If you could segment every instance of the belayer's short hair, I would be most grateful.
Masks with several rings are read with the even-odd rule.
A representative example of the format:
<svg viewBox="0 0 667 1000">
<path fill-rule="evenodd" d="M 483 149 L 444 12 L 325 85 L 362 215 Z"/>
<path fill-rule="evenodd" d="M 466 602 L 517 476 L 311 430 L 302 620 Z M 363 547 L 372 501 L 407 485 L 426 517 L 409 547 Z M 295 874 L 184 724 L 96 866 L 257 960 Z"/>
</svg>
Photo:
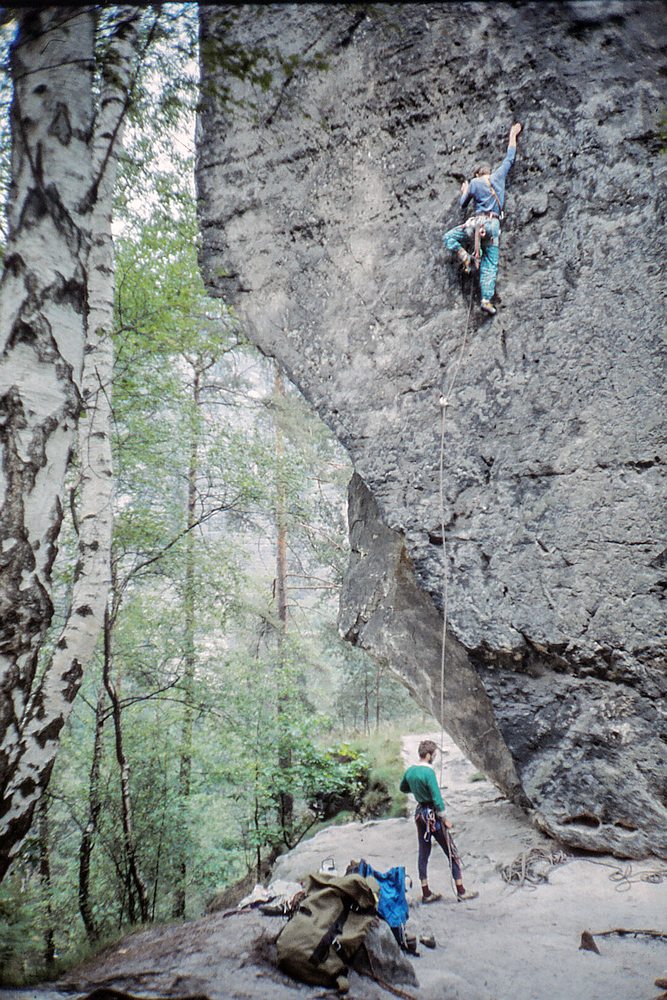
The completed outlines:
<svg viewBox="0 0 667 1000">
<path fill-rule="evenodd" d="M 437 744 L 431 740 L 422 740 L 418 747 L 418 754 L 421 760 L 429 754 L 433 754 L 437 752 L 438 748 Z"/>
<path fill-rule="evenodd" d="M 491 166 L 486 163 L 480 163 L 475 169 L 475 176 L 479 176 L 486 175 L 491 173 Z"/>
</svg>

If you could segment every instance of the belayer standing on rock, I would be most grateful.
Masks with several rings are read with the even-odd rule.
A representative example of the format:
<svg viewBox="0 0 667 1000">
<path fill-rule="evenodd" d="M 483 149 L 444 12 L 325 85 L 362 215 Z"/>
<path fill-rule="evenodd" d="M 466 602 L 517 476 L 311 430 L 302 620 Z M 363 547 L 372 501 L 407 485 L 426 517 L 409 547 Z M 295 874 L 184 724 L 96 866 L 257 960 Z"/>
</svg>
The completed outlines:
<svg viewBox="0 0 667 1000">
<path fill-rule="evenodd" d="M 480 274 L 481 310 L 494 315 L 496 310 L 492 303 L 498 271 L 500 224 L 503 218 L 503 208 L 505 197 L 505 180 L 516 156 L 516 140 L 522 128 L 521 123 L 514 123 L 510 130 L 507 154 L 501 165 L 494 172 L 488 164 L 478 165 L 473 180 L 462 182 L 460 205 L 464 209 L 472 197 L 474 204 L 474 215 L 467 219 L 465 223 L 446 232 L 443 238 L 444 245 L 448 250 L 456 251 L 465 273 L 469 273 L 471 269 L 471 255 L 461 243 L 474 239 Z"/>
<path fill-rule="evenodd" d="M 448 858 L 455 883 L 458 900 L 475 898 L 478 894 L 466 892 L 463 885 L 460 859 L 449 831 L 452 825 L 445 815 L 445 806 L 434 771 L 433 766 L 438 749 L 436 743 L 431 740 L 422 740 L 418 746 L 419 764 L 411 765 L 405 772 L 399 785 L 401 792 L 413 794 L 417 802 L 415 813 L 418 841 L 418 872 L 422 889 L 422 903 L 431 903 L 441 899 L 442 895 L 431 891 L 428 884 L 428 864 L 433 838 L 439 844 Z"/>
</svg>

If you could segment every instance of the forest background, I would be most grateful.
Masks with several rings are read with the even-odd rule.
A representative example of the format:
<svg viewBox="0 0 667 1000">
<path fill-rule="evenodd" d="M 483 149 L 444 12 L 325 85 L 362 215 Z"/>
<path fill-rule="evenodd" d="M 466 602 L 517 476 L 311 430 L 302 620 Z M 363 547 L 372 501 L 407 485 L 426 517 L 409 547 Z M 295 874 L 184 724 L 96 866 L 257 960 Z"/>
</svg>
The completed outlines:
<svg viewBox="0 0 667 1000">
<path fill-rule="evenodd" d="M 244 878 L 264 878 L 275 856 L 335 817 L 383 815 L 392 807 L 394 751 L 391 722 L 422 717 L 407 693 L 376 664 L 339 637 L 336 625 L 338 595 L 348 556 L 345 492 L 352 468 L 340 446 L 277 368 L 247 342 L 232 309 L 206 295 L 197 265 L 198 238 L 193 173 L 197 80 L 197 4 L 96 8 L 94 87 L 100 119 L 105 107 L 116 107 L 112 146 L 107 147 L 108 208 L 93 241 L 107 255 L 96 271 L 105 281 L 88 289 L 90 307 L 108 317 L 90 325 L 87 353 L 96 359 L 92 383 L 83 386 L 78 442 L 66 471 L 66 504 L 53 573 L 53 619 L 39 651 L 36 685 L 45 684 L 71 620 L 74 590 L 93 575 L 81 552 L 88 522 L 108 523 L 108 575 L 97 630 L 45 793 L 38 800 L 29 833 L 0 888 L 0 981 L 6 984 L 52 974 L 133 924 L 198 916 L 218 892 Z M 228 53 L 231 74 L 248 76 L 263 89 L 287 80 L 295 65 L 275 53 Z M 18 25 L 5 7 L 1 169 L 4 192 L 12 185 L 10 105 L 14 94 L 10 53 Z M 101 459 L 107 499 L 88 495 L 92 440 L 109 446 Z M 252 106 L 238 106 L 233 113 L 253 116 Z M 3 247 L 12 227 L 4 218 Z M 88 550 L 105 548 L 98 535 Z"/>
</svg>

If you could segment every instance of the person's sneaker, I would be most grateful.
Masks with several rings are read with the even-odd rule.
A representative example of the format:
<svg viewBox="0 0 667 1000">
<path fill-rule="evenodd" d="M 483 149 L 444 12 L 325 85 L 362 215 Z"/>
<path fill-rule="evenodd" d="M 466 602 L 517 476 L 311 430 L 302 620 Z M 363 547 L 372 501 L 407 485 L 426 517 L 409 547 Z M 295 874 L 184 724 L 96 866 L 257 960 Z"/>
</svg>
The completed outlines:
<svg viewBox="0 0 667 1000">
<path fill-rule="evenodd" d="M 465 274 L 470 274 L 471 270 L 471 260 L 470 256 L 467 251 L 462 248 L 458 251 L 458 258 L 461 263 L 462 269 Z"/>
<path fill-rule="evenodd" d="M 465 901 L 474 899 L 479 897 L 479 892 L 466 890 L 464 889 L 463 891 L 457 890 L 457 897 L 459 901 Z"/>
<path fill-rule="evenodd" d="M 489 300 L 483 299 L 481 301 L 481 309 L 491 315 L 496 314 L 496 309 Z"/>
<path fill-rule="evenodd" d="M 422 899 L 422 903 L 427 904 L 433 903 L 438 901 L 442 899 L 442 895 L 440 893 L 436 893 L 429 891 L 429 894 L 423 894 Z"/>
</svg>

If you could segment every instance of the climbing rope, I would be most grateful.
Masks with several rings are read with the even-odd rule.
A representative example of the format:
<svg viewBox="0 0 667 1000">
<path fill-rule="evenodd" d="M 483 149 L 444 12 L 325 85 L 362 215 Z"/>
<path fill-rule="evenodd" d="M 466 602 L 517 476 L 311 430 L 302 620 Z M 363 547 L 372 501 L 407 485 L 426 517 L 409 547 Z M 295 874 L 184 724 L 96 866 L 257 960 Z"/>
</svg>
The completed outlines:
<svg viewBox="0 0 667 1000">
<path fill-rule="evenodd" d="M 446 413 L 466 348 L 473 300 L 474 285 L 471 280 L 469 302 L 463 339 L 449 383 L 445 391 L 439 398 L 441 413 L 441 423 L 439 469 L 439 507 L 443 560 L 443 616 L 441 650 L 440 693 L 440 715 L 441 723 L 440 746 L 440 775 L 439 784 L 442 788 L 444 777 L 444 742 L 445 738 L 444 717 L 444 697 L 448 610 L 448 583 L 449 571 L 447 554 L 445 524 L 444 479 L 444 451 L 446 432 Z M 452 841 L 448 829 L 444 827 L 445 836 L 449 851 L 449 868 L 451 885 L 456 897 L 457 889 L 451 868 L 453 853 Z"/>
<path fill-rule="evenodd" d="M 440 702 L 441 736 L 440 741 L 440 786 L 443 784 L 444 753 L 443 755 L 445 733 L 444 724 L 444 693 L 448 608 L 448 583 L 449 571 L 447 553 L 445 526 L 444 479 L 444 451 L 446 431 L 446 413 L 466 348 L 474 293 L 474 284 L 471 280 L 469 302 L 463 339 L 453 372 L 446 389 L 439 399 L 441 411 L 441 423 L 439 473 L 439 506 L 443 559 L 443 617 L 441 651 Z"/>
<path fill-rule="evenodd" d="M 569 860 L 582 860 L 588 863 L 613 869 L 608 879 L 615 884 L 616 891 L 621 892 L 629 891 L 633 884 L 641 882 L 658 884 L 667 878 L 667 868 L 642 869 L 638 871 L 634 870 L 632 864 L 628 863 L 622 867 L 608 862 L 597 861 L 587 858 L 572 858 Z"/>
<path fill-rule="evenodd" d="M 500 873 L 503 880 L 519 888 L 526 886 L 532 888 L 541 883 L 548 882 L 551 868 L 579 861 L 612 869 L 608 879 L 615 884 L 616 892 L 628 892 L 634 884 L 641 882 L 658 884 L 667 878 L 667 868 L 649 868 L 636 871 L 631 864 L 620 866 L 609 862 L 597 861 L 584 857 L 576 857 L 561 851 L 551 851 L 545 848 L 535 847 L 521 853 L 513 862 L 500 868 Z"/>
<path fill-rule="evenodd" d="M 504 881 L 519 888 L 524 887 L 535 888 L 538 884 L 548 882 L 551 868 L 564 864 L 571 859 L 563 851 L 551 851 L 547 849 L 535 847 L 521 853 L 514 861 L 500 868 L 501 877 Z"/>
</svg>

